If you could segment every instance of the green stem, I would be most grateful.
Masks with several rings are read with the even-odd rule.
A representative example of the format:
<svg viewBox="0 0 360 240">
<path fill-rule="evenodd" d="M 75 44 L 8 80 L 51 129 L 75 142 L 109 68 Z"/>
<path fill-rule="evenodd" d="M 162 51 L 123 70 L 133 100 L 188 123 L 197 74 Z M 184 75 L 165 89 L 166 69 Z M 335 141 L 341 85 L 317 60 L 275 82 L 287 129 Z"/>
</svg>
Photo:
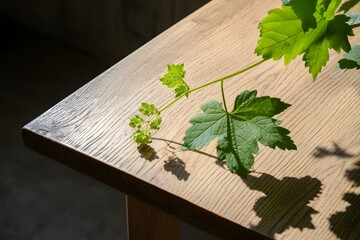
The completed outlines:
<svg viewBox="0 0 360 240">
<path fill-rule="evenodd" d="M 190 88 L 187 83 L 183 80 L 183 82 L 187 89 L 189 90 Z"/>
<path fill-rule="evenodd" d="M 195 87 L 189 90 L 188 93 L 188 94 L 194 92 L 211 85 L 217 83 L 217 82 L 221 82 L 226 80 L 243 73 L 259 65 L 268 60 L 269 59 L 263 59 L 253 64 L 238 71 L 220 78 L 214 80 L 206 83 L 197 87 Z M 170 102 L 158 111 L 161 113 L 180 99 L 185 96 L 185 93 L 177 97 Z"/>
<path fill-rule="evenodd" d="M 181 98 L 186 95 L 184 94 L 182 94 L 180 95 L 174 99 L 158 111 L 160 112 L 160 113 L 167 109 L 169 107 L 176 102 Z"/>
<path fill-rule="evenodd" d="M 229 75 L 225 76 L 215 80 L 209 82 L 205 84 L 199 86 L 192 89 L 190 89 L 189 93 L 193 92 L 208 86 L 216 83 L 219 82 L 226 80 L 233 77 L 245 72 L 259 65 L 269 59 L 264 59 L 260 61 L 253 64 L 238 71 Z"/>
<path fill-rule="evenodd" d="M 227 107 L 225 96 L 224 90 L 223 81 L 221 81 L 221 90 L 223 102 L 224 108 L 226 112 L 228 112 Z"/>
</svg>

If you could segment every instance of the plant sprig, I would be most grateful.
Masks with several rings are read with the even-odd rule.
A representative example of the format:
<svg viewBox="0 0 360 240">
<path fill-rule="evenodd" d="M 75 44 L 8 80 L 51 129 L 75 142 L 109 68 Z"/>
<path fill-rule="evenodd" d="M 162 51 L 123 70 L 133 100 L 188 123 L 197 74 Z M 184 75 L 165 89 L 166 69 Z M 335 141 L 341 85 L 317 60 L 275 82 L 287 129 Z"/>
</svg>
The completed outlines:
<svg viewBox="0 0 360 240">
<path fill-rule="evenodd" d="M 160 112 L 155 108 L 154 104 L 150 104 L 145 102 L 143 102 L 140 107 L 139 111 L 142 115 L 143 116 L 135 115 L 130 118 L 130 124 L 129 122 L 130 127 L 136 129 L 133 137 L 136 143 L 141 144 L 147 144 L 151 142 L 151 134 L 150 130 L 158 130 L 162 121 L 162 119 L 160 115 Z"/>
<path fill-rule="evenodd" d="M 217 155 L 220 160 L 225 160 L 230 171 L 245 177 L 253 165 L 254 155 L 259 153 L 258 143 L 271 148 L 279 148 L 285 150 L 296 150 L 296 146 L 289 135 L 290 131 L 280 126 L 281 121 L 272 118 L 287 109 L 290 105 L 277 98 L 266 96 L 258 97 L 256 91 L 243 91 L 236 97 L 233 111 L 227 109 L 224 85 L 225 81 L 257 67 L 269 59 L 277 60 L 284 58 L 285 66 L 299 56 L 303 55 L 303 60 L 314 80 L 316 79 L 329 60 L 329 50 L 333 49 L 337 52 L 346 51 L 344 58 L 338 62 L 341 69 L 360 69 L 360 46 L 351 47 L 348 37 L 354 35 L 353 29 L 360 26 L 360 13 L 347 12 L 360 1 L 352 0 L 344 2 L 341 6 L 341 0 L 284 0 L 281 8 L 272 9 L 259 25 L 260 37 L 255 50 L 256 54 L 263 58 L 259 61 L 233 73 L 192 88 L 185 81 L 186 72 L 183 64 L 168 64 L 168 72 L 159 80 L 169 88 L 175 89 L 175 98 L 158 110 L 153 104 L 143 102 L 139 110 L 140 114 L 130 118 L 130 126 L 135 129 L 133 138 L 137 144 L 147 144 L 151 142 L 152 131 L 159 129 L 162 121 L 161 113 L 184 97 L 188 97 L 192 93 L 214 84 L 220 83 L 220 89 L 223 102 L 211 101 L 201 107 L 202 112 L 190 120 L 191 126 L 186 132 L 181 150 L 198 150 L 209 144 L 212 140 L 217 139 Z"/>
</svg>

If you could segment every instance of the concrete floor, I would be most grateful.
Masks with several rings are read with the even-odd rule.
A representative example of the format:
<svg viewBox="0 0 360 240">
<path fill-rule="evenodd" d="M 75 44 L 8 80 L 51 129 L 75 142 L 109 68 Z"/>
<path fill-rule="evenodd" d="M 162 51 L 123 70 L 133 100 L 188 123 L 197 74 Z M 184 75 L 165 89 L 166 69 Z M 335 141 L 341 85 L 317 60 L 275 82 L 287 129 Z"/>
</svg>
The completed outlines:
<svg viewBox="0 0 360 240">
<path fill-rule="evenodd" d="M 1 118 L 0 128 L 2 135 L 0 139 L 0 150 L 2 154 L 0 161 L 0 239 L 9 240 L 27 239 L 31 240 L 60 239 L 126 239 L 125 198 L 123 194 L 109 187 L 30 150 L 23 145 L 21 135 L 21 127 L 103 71 L 108 67 L 80 52 L 56 42 L 26 31 L 14 25 L 1 23 L 2 30 L 0 38 L 0 66 L 1 92 L 0 96 Z M 207 234 L 184 223 L 182 229 L 182 239 L 216 239 Z"/>
</svg>

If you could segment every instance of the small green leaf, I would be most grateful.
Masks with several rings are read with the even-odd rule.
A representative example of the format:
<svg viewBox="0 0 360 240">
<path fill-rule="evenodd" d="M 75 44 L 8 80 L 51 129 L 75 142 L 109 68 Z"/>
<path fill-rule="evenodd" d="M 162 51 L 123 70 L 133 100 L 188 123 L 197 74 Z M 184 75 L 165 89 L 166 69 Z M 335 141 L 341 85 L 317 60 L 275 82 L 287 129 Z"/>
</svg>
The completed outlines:
<svg viewBox="0 0 360 240">
<path fill-rule="evenodd" d="M 162 121 L 159 110 L 153 105 L 155 104 L 150 104 L 145 102 L 143 102 L 140 107 L 139 112 L 143 114 L 145 118 L 141 117 L 138 115 L 132 116 L 129 123 L 130 127 L 137 129 L 134 131 L 133 138 L 137 144 L 147 144 L 151 142 L 151 135 L 150 130 L 158 130 Z"/>
<path fill-rule="evenodd" d="M 158 130 L 160 127 L 161 121 L 162 123 L 162 118 L 159 116 L 157 116 L 156 119 L 153 120 L 149 122 L 150 129 L 154 130 Z"/>
<path fill-rule="evenodd" d="M 351 52 L 344 54 L 343 60 L 342 58 L 339 62 L 339 67 L 342 69 L 360 69 L 360 46 L 358 45 L 354 46 L 352 46 Z"/>
<path fill-rule="evenodd" d="M 155 114 L 157 111 L 154 105 L 155 104 L 151 104 L 144 102 L 142 103 L 141 104 L 141 109 L 140 107 L 139 111 L 146 116 L 149 116 Z"/>
<path fill-rule="evenodd" d="M 180 85 L 182 85 L 186 72 L 184 69 L 184 64 L 180 64 L 176 65 L 172 64 L 168 64 L 168 71 L 160 80 L 163 84 L 170 88 L 174 88 Z"/>
<path fill-rule="evenodd" d="M 349 1 L 344 2 L 341 6 L 339 10 L 340 11 L 344 11 L 345 13 L 347 12 L 353 7 L 360 2 L 360 0 L 347 0 Z"/>
<path fill-rule="evenodd" d="M 190 90 L 185 81 L 184 80 L 186 72 L 184 69 L 184 64 L 180 64 L 176 65 L 172 64 L 168 64 L 168 71 L 160 80 L 163 84 L 170 88 L 175 88 L 175 92 L 176 96 L 177 97 L 183 94 L 187 96 L 188 96 L 189 90 Z"/>
<path fill-rule="evenodd" d="M 133 128 L 141 128 L 144 121 L 145 120 L 138 115 L 136 115 L 132 117 L 131 116 L 129 125 Z"/>
<path fill-rule="evenodd" d="M 174 97 L 178 97 L 184 94 L 187 98 L 189 94 L 189 88 L 187 86 L 183 85 L 181 86 L 180 86 L 175 89 L 175 92 L 176 96 Z"/>
<path fill-rule="evenodd" d="M 137 129 L 134 133 L 134 135 L 133 137 L 136 143 L 141 144 L 147 144 L 151 142 L 151 133 L 149 131 Z"/>
</svg>

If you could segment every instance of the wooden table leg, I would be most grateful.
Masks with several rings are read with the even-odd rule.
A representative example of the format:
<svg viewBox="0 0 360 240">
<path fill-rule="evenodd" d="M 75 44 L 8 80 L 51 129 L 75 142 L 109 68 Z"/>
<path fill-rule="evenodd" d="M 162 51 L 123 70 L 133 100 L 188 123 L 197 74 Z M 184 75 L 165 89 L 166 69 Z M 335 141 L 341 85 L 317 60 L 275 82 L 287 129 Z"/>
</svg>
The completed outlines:
<svg viewBox="0 0 360 240">
<path fill-rule="evenodd" d="M 173 217 L 162 211 L 141 201 L 134 197 L 126 195 L 127 215 L 128 240 L 170 240 L 180 240 L 180 222 L 177 218 Z"/>
</svg>

